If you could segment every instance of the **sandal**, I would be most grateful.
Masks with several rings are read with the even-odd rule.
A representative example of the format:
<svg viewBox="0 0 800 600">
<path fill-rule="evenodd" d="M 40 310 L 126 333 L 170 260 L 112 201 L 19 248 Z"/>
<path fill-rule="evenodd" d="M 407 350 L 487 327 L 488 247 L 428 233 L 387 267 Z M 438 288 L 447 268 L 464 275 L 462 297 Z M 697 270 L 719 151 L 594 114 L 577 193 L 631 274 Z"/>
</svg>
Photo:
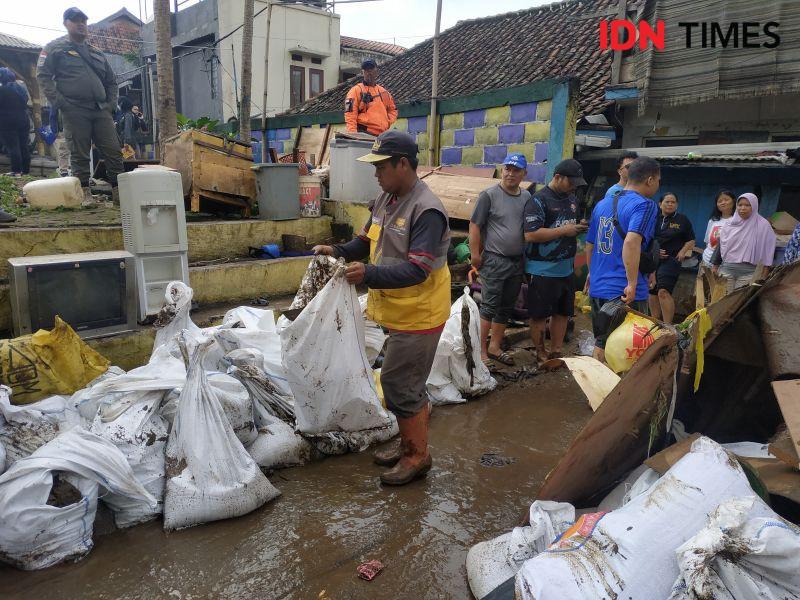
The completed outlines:
<svg viewBox="0 0 800 600">
<path fill-rule="evenodd" d="M 505 365 L 509 366 L 513 366 L 515 364 L 513 358 L 505 351 L 498 354 L 487 353 L 488 357 L 493 360 Z"/>
</svg>

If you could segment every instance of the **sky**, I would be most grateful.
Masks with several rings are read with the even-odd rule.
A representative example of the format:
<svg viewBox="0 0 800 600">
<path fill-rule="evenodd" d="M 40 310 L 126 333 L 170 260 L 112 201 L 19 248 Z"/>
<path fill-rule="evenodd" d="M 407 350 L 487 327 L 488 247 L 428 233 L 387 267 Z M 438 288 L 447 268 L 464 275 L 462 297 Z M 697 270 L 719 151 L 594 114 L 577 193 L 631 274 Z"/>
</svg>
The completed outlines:
<svg viewBox="0 0 800 600">
<path fill-rule="evenodd" d="M 343 4 L 336 2 L 336 12 L 341 15 L 341 34 L 349 36 L 388 42 L 407 47 L 414 46 L 434 34 L 436 0 L 372 0 L 372 1 Z M 152 16 L 152 0 L 1 0 L 14 8 L 0 12 L 0 32 L 10 34 L 42 45 L 63 34 L 62 14 L 66 8 L 76 5 L 88 15 L 90 24 L 111 14 L 124 7 L 147 22 Z M 552 0 L 443 0 L 441 30 L 451 27 L 458 21 L 518 10 L 551 3 Z M 194 3 L 198 0 L 189 0 L 186 5 Z M 256 12 L 261 2 L 256 0 Z"/>
</svg>

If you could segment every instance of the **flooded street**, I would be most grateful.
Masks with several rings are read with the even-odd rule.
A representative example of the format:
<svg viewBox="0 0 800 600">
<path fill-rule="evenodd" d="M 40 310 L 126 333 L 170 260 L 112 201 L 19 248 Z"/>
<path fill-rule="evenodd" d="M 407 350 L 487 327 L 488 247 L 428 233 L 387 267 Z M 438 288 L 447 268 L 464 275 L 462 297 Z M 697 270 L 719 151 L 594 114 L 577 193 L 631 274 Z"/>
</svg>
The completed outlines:
<svg viewBox="0 0 800 600">
<path fill-rule="evenodd" d="M 372 464 L 369 452 L 332 458 L 303 467 L 276 472 L 270 479 L 283 493 L 276 501 L 246 516 L 165 534 L 159 521 L 95 538 L 95 549 L 82 561 L 37 572 L 23 572 L 0 566 L 0 589 L 4 598 L 300 598 L 470 598 L 464 563 L 469 546 L 505 532 L 519 523 L 544 477 L 591 414 L 587 401 L 567 370 L 537 375 L 464 405 L 435 408 L 431 420 L 431 450 L 435 464 L 427 479 L 392 490 L 379 485 L 379 468 Z M 387 567 L 372 583 L 357 579 L 356 568 L 361 562 L 377 558 Z M 489 460 L 480 461 L 485 452 L 497 454 Z"/>
</svg>

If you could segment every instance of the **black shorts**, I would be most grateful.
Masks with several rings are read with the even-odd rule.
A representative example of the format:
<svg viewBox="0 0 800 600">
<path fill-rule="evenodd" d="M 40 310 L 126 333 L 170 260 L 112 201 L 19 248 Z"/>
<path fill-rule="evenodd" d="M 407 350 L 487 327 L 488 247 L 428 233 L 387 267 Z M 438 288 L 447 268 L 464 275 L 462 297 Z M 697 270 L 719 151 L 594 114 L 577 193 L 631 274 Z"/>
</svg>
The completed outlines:
<svg viewBox="0 0 800 600">
<path fill-rule="evenodd" d="M 658 291 L 662 289 L 672 294 L 681 271 L 681 264 L 676 258 L 670 257 L 660 262 L 656 272 L 656 286 L 648 291 L 652 295 L 657 295 Z"/>
<path fill-rule="evenodd" d="M 555 315 L 570 317 L 574 316 L 575 288 L 574 274 L 563 277 L 546 277 L 532 274 L 528 288 L 528 314 L 530 319 L 539 320 Z"/>
</svg>

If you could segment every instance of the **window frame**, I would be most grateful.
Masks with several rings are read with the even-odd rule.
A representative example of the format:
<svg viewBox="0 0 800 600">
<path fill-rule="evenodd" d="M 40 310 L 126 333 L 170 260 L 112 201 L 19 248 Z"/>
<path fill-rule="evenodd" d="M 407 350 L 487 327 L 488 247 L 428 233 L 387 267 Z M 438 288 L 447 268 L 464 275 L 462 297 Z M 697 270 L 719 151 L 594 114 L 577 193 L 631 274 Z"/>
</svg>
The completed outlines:
<svg viewBox="0 0 800 600">
<path fill-rule="evenodd" d="M 290 107 L 296 106 L 305 102 L 305 69 L 306 68 L 294 65 L 290 65 Z M 299 72 L 300 76 L 300 86 L 299 95 L 300 99 L 296 104 L 294 101 L 294 95 L 293 91 L 294 87 L 294 76 L 295 72 Z"/>
<path fill-rule="evenodd" d="M 318 69 L 309 68 L 309 99 L 314 97 L 320 94 L 325 91 L 324 70 Z M 320 79 L 320 88 L 318 94 L 313 94 L 312 77 L 314 74 L 318 74 Z"/>
</svg>

